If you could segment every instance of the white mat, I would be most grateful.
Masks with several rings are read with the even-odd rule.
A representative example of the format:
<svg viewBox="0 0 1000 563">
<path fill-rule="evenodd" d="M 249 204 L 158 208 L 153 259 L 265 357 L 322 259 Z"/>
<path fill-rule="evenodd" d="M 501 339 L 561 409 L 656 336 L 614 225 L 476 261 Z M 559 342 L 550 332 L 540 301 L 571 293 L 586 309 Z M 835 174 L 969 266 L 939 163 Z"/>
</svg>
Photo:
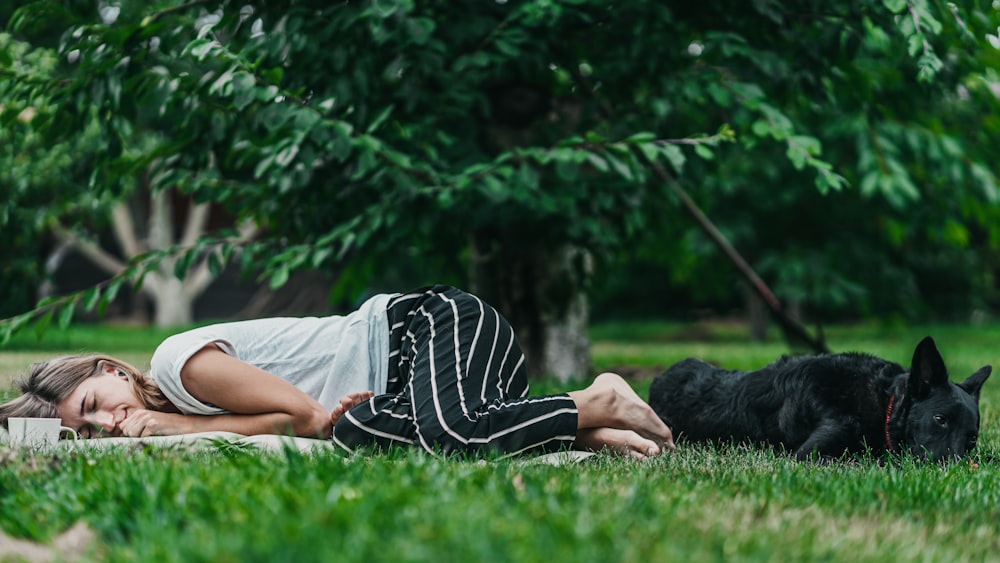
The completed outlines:
<svg viewBox="0 0 1000 563">
<path fill-rule="evenodd" d="M 145 437 L 141 438 L 115 437 L 74 440 L 70 439 L 60 440 L 57 447 L 66 449 L 71 448 L 106 449 L 127 446 L 179 447 L 201 449 L 215 448 L 229 444 L 238 447 L 250 447 L 266 451 L 282 451 L 288 448 L 296 449 L 304 453 L 332 450 L 336 448 L 332 441 L 279 435 L 259 435 L 247 436 L 231 432 L 213 431 L 178 435 Z M 0 437 L 0 443 L 10 443 L 4 431 Z"/>
<path fill-rule="evenodd" d="M 137 438 L 117 437 L 80 440 L 76 442 L 77 446 L 102 449 L 111 447 L 137 445 L 163 447 L 208 448 L 229 444 L 240 447 L 251 447 L 265 451 L 282 451 L 289 448 L 305 453 L 333 450 L 337 447 L 330 441 L 282 435 L 257 435 L 247 436 L 231 432 L 213 431 L 178 435 Z M 68 441 L 63 439 L 64 445 Z"/>
<path fill-rule="evenodd" d="M 117 447 L 144 446 L 175 448 L 213 449 L 226 446 L 245 447 L 270 452 L 281 452 L 290 448 L 306 454 L 336 450 L 337 446 L 330 440 L 313 439 L 280 435 L 254 435 L 248 436 L 231 432 L 213 431 L 179 435 L 155 436 L 140 438 L 117 437 L 85 439 L 76 441 L 68 439 L 60 440 L 59 448 L 87 448 L 101 450 Z M 524 458 L 524 463 L 538 463 L 554 465 L 563 465 L 577 463 L 594 455 L 592 452 L 574 451 L 566 451 Z M 6 433 L 0 427 L 0 442 L 8 443 Z"/>
</svg>

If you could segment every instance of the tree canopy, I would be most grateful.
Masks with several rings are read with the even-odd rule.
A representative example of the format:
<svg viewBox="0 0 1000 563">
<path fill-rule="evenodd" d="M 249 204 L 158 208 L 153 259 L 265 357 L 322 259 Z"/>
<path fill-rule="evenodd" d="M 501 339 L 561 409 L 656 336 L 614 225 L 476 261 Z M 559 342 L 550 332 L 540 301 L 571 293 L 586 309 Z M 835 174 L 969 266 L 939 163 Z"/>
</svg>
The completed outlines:
<svg viewBox="0 0 1000 563">
<path fill-rule="evenodd" d="M 285 2 L 67 2 L 41 0 L 14 11 L 6 28 L 51 64 L 11 65 L 22 56 L 4 51 L 3 121 L 11 124 L 30 106 L 34 112 L 21 155 L 88 137 L 86 168 L 41 207 L 72 200 L 82 191 L 120 198 L 137 170 L 150 170 L 156 188 L 176 188 L 260 224 L 264 232 L 240 254 L 278 286 L 298 267 L 347 268 L 341 288 L 378 287 L 378 269 L 418 263 L 448 266 L 502 256 L 490 266 L 500 273 L 522 257 L 568 246 L 608 259 L 639 248 L 671 266 L 669 277 L 709 291 L 733 291 L 732 277 L 698 257 L 706 246 L 655 165 L 675 179 L 783 293 L 834 307 L 851 300 L 873 309 L 882 296 L 927 297 L 917 283 L 919 268 L 953 270 L 956 264 L 983 266 L 995 257 L 997 180 L 993 153 L 1000 130 L 996 109 L 998 9 L 989 3 L 918 0 L 691 2 L 576 0 Z M 223 234 L 179 251 L 178 273 L 209 251 L 220 264 L 233 254 L 234 240 Z M 585 258 L 573 254 L 568 267 L 580 274 L 552 287 L 551 295 L 573 295 L 594 282 Z M 121 280 L 136 280 L 164 255 L 156 252 L 138 258 Z M 48 307 L 97 304 L 110 285 Z M 0 206 L 0 219 L 24 208 L 26 189 Z M 4 335 L 30 319 L 24 315 L 4 328 Z"/>
</svg>

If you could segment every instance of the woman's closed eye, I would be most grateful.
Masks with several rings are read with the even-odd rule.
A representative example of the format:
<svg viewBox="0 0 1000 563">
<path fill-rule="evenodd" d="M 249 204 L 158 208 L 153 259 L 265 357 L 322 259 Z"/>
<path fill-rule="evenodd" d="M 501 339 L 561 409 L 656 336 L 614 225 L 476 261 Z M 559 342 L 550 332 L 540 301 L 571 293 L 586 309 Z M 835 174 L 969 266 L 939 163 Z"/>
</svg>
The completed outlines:
<svg viewBox="0 0 1000 563">
<path fill-rule="evenodd" d="M 97 406 L 96 394 L 91 394 L 89 398 L 90 402 L 89 406 L 85 406 L 88 398 L 86 395 L 81 402 L 81 416 L 96 414 Z M 83 438 L 91 438 L 98 434 L 93 424 L 88 423 L 78 429 L 78 435 Z"/>
</svg>

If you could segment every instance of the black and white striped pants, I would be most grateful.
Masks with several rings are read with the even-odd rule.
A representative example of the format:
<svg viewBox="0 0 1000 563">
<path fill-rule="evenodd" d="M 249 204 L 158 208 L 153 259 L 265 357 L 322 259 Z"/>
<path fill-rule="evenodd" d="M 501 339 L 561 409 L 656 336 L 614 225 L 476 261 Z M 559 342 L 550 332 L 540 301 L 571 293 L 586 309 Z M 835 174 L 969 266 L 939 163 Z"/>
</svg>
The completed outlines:
<svg viewBox="0 0 1000 563">
<path fill-rule="evenodd" d="M 376 396 L 345 413 L 334 428 L 333 440 L 348 450 L 361 446 L 416 445 L 432 453 L 466 452 L 484 454 L 488 452 L 521 453 L 551 452 L 570 448 L 575 440 L 578 414 L 574 401 L 566 394 L 527 398 L 528 384 L 523 353 L 510 325 L 497 311 L 477 297 L 448 286 L 432 286 L 393 297 L 388 306 L 390 337 L 389 377 L 386 394 Z"/>
</svg>

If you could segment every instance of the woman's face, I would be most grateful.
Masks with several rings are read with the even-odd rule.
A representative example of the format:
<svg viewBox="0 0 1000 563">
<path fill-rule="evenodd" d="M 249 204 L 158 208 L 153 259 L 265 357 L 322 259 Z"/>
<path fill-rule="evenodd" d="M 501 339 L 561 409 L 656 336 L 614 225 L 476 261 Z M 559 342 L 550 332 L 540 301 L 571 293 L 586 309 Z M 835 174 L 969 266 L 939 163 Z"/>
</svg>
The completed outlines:
<svg viewBox="0 0 1000 563">
<path fill-rule="evenodd" d="M 56 406 L 64 425 L 76 429 L 81 438 L 122 436 L 121 424 L 134 410 L 146 408 L 133 391 L 125 375 L 113 364 L 102 362 L 100 375 L 86 378 L 62 401 Z"/>
</svg>

